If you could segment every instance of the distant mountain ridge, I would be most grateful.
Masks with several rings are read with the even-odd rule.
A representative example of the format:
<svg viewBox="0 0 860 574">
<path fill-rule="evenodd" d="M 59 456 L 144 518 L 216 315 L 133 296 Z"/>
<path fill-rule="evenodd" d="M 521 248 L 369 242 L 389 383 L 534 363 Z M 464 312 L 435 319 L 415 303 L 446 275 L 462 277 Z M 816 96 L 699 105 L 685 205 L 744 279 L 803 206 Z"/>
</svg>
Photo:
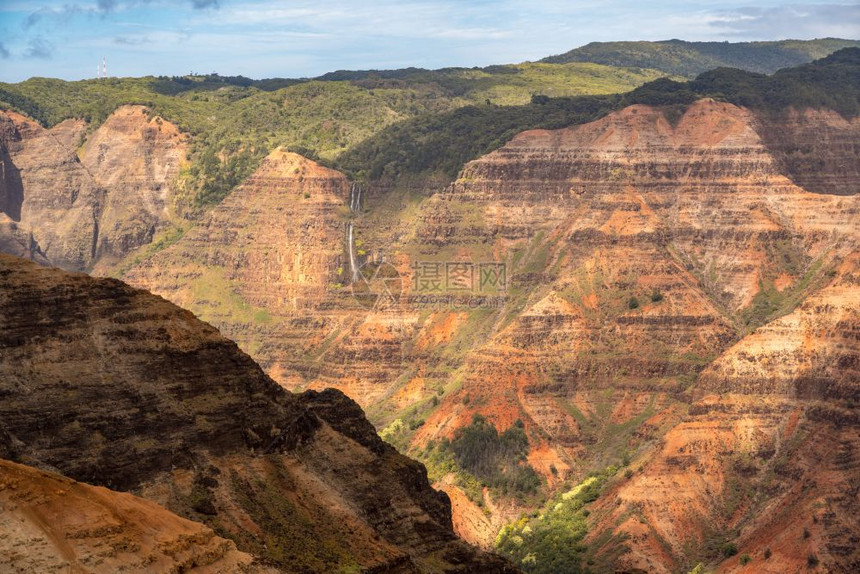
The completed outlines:
<svg viewBox="0 0 860 574">
<path fill-rule="evenodd" d="M 860 41 L 834 38 L 810 40 L 789 40 L 758 42 L 692 42 L 675 39 L 662 41 L 593 42 L 561 54 L 543 58 L 540 62 L 558 64 L 577 62 L 588 62 L 614 66 L 653 68 L 669 73 L 693 78 L 700 73 L 720 67 L 732 67 L 753 72 L 769 74 L 783 68 L 801 65 L 826 56 L 837 50 L 848 47 L 860 47 Z"/>
</svg>

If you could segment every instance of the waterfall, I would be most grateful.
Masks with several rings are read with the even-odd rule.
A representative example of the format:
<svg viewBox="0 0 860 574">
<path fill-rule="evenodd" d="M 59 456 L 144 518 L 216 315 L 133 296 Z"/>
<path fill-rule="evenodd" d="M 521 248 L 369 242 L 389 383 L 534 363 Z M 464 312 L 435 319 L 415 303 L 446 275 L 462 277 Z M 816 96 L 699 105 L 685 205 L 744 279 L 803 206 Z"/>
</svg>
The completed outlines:
<svg viewBox="0 0 860 574">
<path fill-rule="evenodd" d="M 351 283 L 355 283 L 359 281 L 360 275 L 357 264 L 354 241 L 354 223 L 351 221 L 347 223 L 347 247 L 349 258 L 349 263 Z M 357 183 L 352 181 L 349 191 L 349 206 L 350 212 L 355 213 L 359 212 L 361 208 L 361 186 Z"/>
<path fill-rule="evenodd" d="M 349 205 L 350 211 L 354 213 L 359 211 L 361 207 L 361 193 L 362 191 L 360 185 L 354 182 L 350 185 L 350 194 Z"/>
<path fill-rule="evenodd" d="M 354 231 L 353 222 L 348 222 L 348 249 L 350 270 L 351 282 L 354 283 L 358 282 L 359 278 L 359 273 L 356 261 L 354 243 Z"/>
</svg>

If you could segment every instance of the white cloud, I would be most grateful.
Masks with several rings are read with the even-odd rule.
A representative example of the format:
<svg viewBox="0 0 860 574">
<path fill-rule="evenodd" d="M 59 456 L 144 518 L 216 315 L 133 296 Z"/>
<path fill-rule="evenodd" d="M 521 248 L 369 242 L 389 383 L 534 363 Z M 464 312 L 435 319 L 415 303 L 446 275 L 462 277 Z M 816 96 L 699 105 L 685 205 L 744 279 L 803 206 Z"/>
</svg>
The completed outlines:
<svg viewBox="0 0 860 574">
<path fill-rule="evenodd" d="M 747 39 L 785 37 L 804 39 L 829 36 L 833 37 L 860 38 L 860 4 L 790 4 L 770 7 L 745 7 L 715 12 L 711 26 L 719 30 L 720 34 L 733 39 L 742 38 Z"/>
<path fill-rule="evenodd" d="M 107 52 L 108 58 L 117 62 L 113 69 L 128 74 L 170 74 L 202 69 L 253 76 L 314 76 L 334 69 L 361 68 L 472 66 L 533 60 L 593 41 L 685 39 L 694 40 L 732 40 L 860 36 L 858 6 L 808 0 L 801 4 L 786 4 L 777 0 L 689 0 L 683 3 L 612 0 L 593 1 L 559 0 L 271 0 L 219 0 L 217 9 L 208 1 L 209 9 L 192 9 L 193 0 L 45 0 L 34 2 L 0 0 L 0 32 L 10 57 L 5 60 L 0 79 L 12 79 L 38 65 L 38 74 L 67 77 L 79 68 L 88 75 L 90 66 L 76 65 Z M 31 61 L 24 72 L 16 65 L 39 35 L 59 45 L 52 60 Z M 29 17 L 32 21 L 30 28 L 23 27 Z"/>
</svg>

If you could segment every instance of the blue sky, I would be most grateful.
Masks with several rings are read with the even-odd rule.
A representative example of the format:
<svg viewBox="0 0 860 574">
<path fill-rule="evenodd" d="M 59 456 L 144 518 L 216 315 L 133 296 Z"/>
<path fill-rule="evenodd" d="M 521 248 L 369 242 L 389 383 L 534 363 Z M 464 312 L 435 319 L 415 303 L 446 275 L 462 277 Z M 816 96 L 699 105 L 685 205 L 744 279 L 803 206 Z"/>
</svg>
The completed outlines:
<svg viewBox="0 0 860 574">
<path fill-rule="evenodd" d="M 730 41 L 828 37 L 860 38 L 860 4 L 809 1 L 798 3 L 743 0 L 667 2 L 663 1 L 469 0 L 379 0 L 362 2 L 341 0 L 32 0 L 0 0 L 0 81 L 19 81 L 35 75 L 76 79 L 95 77 L 97 61 L 106 56 L 109 76 L 170 75 L 213 72 L 254 77 L 308 77 L 339 69 L 468 66 L 521 62 L 559 53 L 592 41 L 681 39 Z"/>
</svg>

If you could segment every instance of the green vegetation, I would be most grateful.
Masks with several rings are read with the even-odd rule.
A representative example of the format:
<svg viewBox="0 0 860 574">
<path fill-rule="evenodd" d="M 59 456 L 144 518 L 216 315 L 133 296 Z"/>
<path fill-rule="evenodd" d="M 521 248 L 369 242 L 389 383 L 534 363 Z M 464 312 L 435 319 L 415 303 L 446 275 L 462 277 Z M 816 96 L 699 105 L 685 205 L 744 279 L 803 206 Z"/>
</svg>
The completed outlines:
<svg viewBox="0 0 860 574">
<path fill-rule="evenodd" d="M 815 62 L 794 68 L 781 70 L 770 77 L 732 69 L 723 68 L 702 74 L 688 85 L 694 92 L 729 101 L 735 104 L 773 113 L 792 107 L 829 108 L 848 118 L 860 115 L 860 75 L 857 70 L 860 65 L 860 48 L 847 48 Z"/>
<path fill-rule="evenodd" d="M 590 96 L 571 98 L 552 98 L 545 104 L 530 104 L 519 106 L 496 106 L 492 105 L 468 106 L 447 113 L 427 115 L 393 125 L 341 155 L 335 163 L 338 168 L 358 178 L 377 179 L 386 178 L 393 179 L 427 173 L 441 173 L 450 178 L 455 177 L 465 163 L 502 146 L 517 133 L 527 129 L 556 129 L 595 120 L 618 108 L 620 96 Z"/>
<path fill-rule="evenodd" d="M 554 129 L 592 121 L 626 105 L 637 103 L 664 106 L 669 120 L 677 120 L 689 102 L 708 96 L 775 113 L 790 106 L 829 107 L 848 117 L 860 114 L 859 48 L 848 48 L 808 65 L 782 70 L 771 76 L 725 68 L 707 72 L 688 84 L 661 77 L 638 61 L 629 68 L 614 68 L 592 63 L 536 63 L 468 69 L 337 72 L 312 80 L 252 80 L 241 77 L 204 76 L 125 78 L 71 82 L 37 77 L 17 84 L 0 84 L 0 106 L 17 109 L 49 127 L 67 118 L 84 118 L 93 129 L 121 104 L 141 104 L 193 135 L 190 167 L 182 172 L 178 211 L 193 213 L 219 201 L 256 168 L 266 153 L 279 146 L 328 162 L 357 179 L 398 179 L 437 173 L 453 179 L 465 163 L 499 147 L 520 131 L 539 128 Z M 807 43 L 777 43 L 780 49 L 805 54 L 800 62 L 829 52 L 851 42 L 830 40 Z M 746 53 L 762 47 L 719 43 L 721 49 Z M 648 80 L 654 80 L 622 96 L 610 94 L 632 89 Z M 654 47 L 684 43 L 645 43 Z"/>
<path fill-rule="evenodd" d="M 822 272 L 823 262 L 820 258 L 806 265 L 806 268 L 791 286 L 782 291 L 778 290 L 772 277 L 765 277 L 759 281 L 759 290 L 754 297 L 750 305 L 740 313 L 740 318 L 743 324 L 747 329 L 751 330 L 767 322 L 792 311 L 812 288 L 820 287 L 831 278 L 828 274 Z"/>
<path fill-rule="evenodd" d="M 331 160 L 387 126 L 403 120 L 451 110 L 475 103 L 525 104 L 536 91 L 553 95 L 602 94 L 626 91 L 663 75 L 653 70 L 625 70 L 594 64 L 527 64 L 491 67 L 486 69 L 404 70 L 385 72 L 338 72 L 313 80 L 272 79 L 256 81 L 239 76 L 224 77 L 213 74 L 203 76 L 124 78 L 70 82 L 38 77 L 16 84 L 0 84 L 0 107 L 9 107 L 28 115 L 47 127 L 69 118 L 81 118 L 90 123 L 90 130 L 98 126 L 120 105 L 141 104 L 193 135 L 190 168 L 182 173 L 184 196 L 179 206 L 193 212 L 195 208 L 218 202 L 257 167 L 264 156 L 278 145 L 315 159 Z"/>
<path fill-rule="evenodd" d="M 612 412 L 618 402 L 613 389 L 607 389 L 603 399 L 596 402 L 594 411 L 587 416 L 571 402 L 559 397 L 555 398 L 557 406 L 573 416 L 580 428 L 581 441 L 586 450 L 586 455 L 590 460 L 590 468 L 601 468 L 611 465 L 628 466 L 643 438 L 637 432 L 645 421 L 655 414 L 655 396 L 651 397 L 647 406 L 638 414 L 623 422 L 617 423 L 612 421 Z"/>
<path fill-rule="evenodd" d="M 617 42 L 594 42 L 560 55 L 544 58 L 542 62 L 550 63 L 593 62 L 612 66 L 643 67 L 657 69 L 680 76 L 693 77 L 705 71 L 720 67 L 731 67 L 758 73 L 771 73 L 783 68 L 801 65 L 824 57 L 837 50 L 847 47 L 860 47 L 860 41 L 828 38 L 808 41 L 790 40 L 762 42 L 692 42 L 673 40 L 655 42 L 639 41 Z"/>
<path fill-rule="evenodd" d="M 529 517 L 525 516 L 516 522 L 504 527 L 496 538 L 495 545 L 498 552 L 510 559 L 523 570 L 530 573 L 554 573 L 558 572 L 575 573 L 587 571 L 586 561 L 587 547 L 582 543 L 588 533 L 587 519 L 589 512 L 587 505 L 597 499 L 609 478 L 616 474 L 616 468 L 610 467 L 603 472 L 588 478 L 578 485 L 550 500 L 539 515 Z"/>
<path fill-rule="evenodd" d="M 733 542 L 729 542 L 722 545 L 720 549 L 723 556 L 726 557 L 730 557 L 736 555 L 738 552 L 736 544 Z"/>
<path fill-rule="evenodd" d="M 540 477 L 526 461 L 529 447 L 529 441 L 521 421 L 517 420 L 512 426 L 500 435 L 493 424 L 477 413 L 469 426 L 457 429 L 453 439 L 442 448 L 449 448 L 458 466 L 471 474 L 488 486 L 498 489 L 503 495 L 512 494 L 535 494 L 541 483 Z"/>
<path fill-rule="evenodd" d="M 455 482 L 475 504 L 483 507 L 483 488 L 490 488 L 496 496 L 508 497 L 535 502 L 543 481 L 526 460 L 529 448 L 529 441 L 521 421 L 517 421 L 500 435 L 494 425 L 476 413 L 470 425 L 457 430 L 452 440 L 445 438 L 440 443 L 430 442 L 423 451 L 414 453 L 427 465 L 429 480 L 436 482 L 443 480 L 446 476 L 453 475 Z M 403 427 L 402 422 L 393 424 L 392 431 L 384 430 L 380 435 L 398 431 Z"/>
<path fill-rule="evenodd" d="M 292 491 L 290 478 L 281 461 L 271 456 L 272 472 L 267 476 L 258 475 L 246 478 L 231 469 L 229 478 L 231 490 L 240 507 L 262 528 L 262 537 L 250 532 L 234 533 L 215 526 L 218 533 L 234 539 L 239 547 L 262 557 L 274 565 L 294 571 L 321 572 L 359 572 L 359 565 L 348 550 L 330 537 L 320 536 L 317 530 L 318 524 L 299 509 L 285 494 Z"/>
<path fill-rule="evenodd" d="M 535 98 L 534 102 L 520 106 L 469 105 L 449 112 L 426 115 L 394 124 L 339 156 L 334 165 L 354 177 L 374 179 L 395 179 L 424 174 L 443 174 L 449 178 L 455 177 L 466 163 L 500 147 L 516 134 L 528 129 L 554 129 L 593 121 L 611 112 L 632 104 L 643 104 L 665 107 L 668 119 L 677 120 L 687 105 L 703 97 L 711 97 L 770 113 L 778 113 L 792 107 L 831 108 L 847 117 L 860 116 L 860 48 L 846 48 L 823 59 L 800 67 L 782 70 L 771 76 L 724 68 L 703 74 L 691 82 L 678 82 L 668 78 L 658 79 L 623 95 Z"/>
<path fill-rule="evenodd" d="M 474 503 L 480 507 L 484 508 L 483 490 L 485 485 L 472 475 L 458 466 L 449 447 L 450 443 L 443 440 L 441 445 L 431 441 L 423 452 L 412 453 L 425 464 L 431 483 L 437 483 L 449 476 L 453 476 L 454 482 L 466 495 Z"/>
<path fill-rule="evenodd" d="M 546 64 L 528 62 L 514 65 L 496 65 L 483 68 L 449 68 L 437 70 L 410 68 L 397 70 L 341 71 L 327 74 L 317 79 L 325 81 L 349 81 L 360 87 L 368 89 L 398 89 L 431 85 L 439 86 L 447 98 L 460 98 L 465 103 L 479 104 L 490 103 L 497 105 L 518 105 L 528 103 L 535 93 L 556 97 L 590 94 L 608 94 L 622 92 L 665 75 L 663 72 L 647 69 L 640 66 L 628 69 L 592 63 Z"/>
<path fill-rule="evenodd" d="M 177 225 L 173 225 L 165 229 L 154 236 L 151 243 L 141 248 L 131 256 L 125 259 L 121 266 L 112 271 L 112 276 L 119 278 L 127 271 L 155 253 L 164 249 L 177 242 L 182 238 L 189 228 Z"/>
</svg>

